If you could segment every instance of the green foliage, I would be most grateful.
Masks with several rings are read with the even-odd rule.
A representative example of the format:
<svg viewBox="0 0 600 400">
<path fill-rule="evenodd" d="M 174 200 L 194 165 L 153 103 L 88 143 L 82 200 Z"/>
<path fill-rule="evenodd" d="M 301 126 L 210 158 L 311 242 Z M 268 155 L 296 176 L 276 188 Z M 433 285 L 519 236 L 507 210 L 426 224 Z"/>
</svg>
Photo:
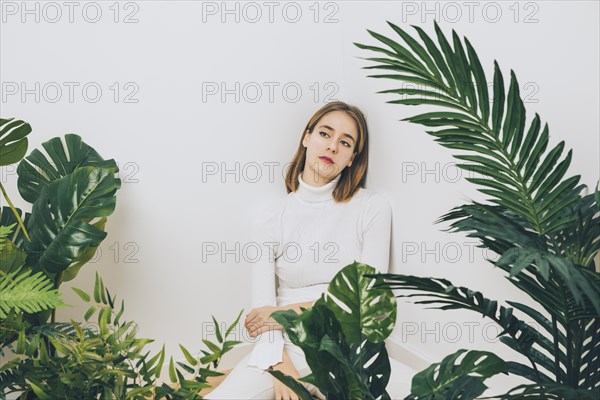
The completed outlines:
<svg viewBox="0 0 600 400">
<path fill-rule="evenodd" d="M 15 351 L 19 357 L 0 368 L 0 397 L 9 393 L 34 394 L 37 398 L 52 399 L 74 398 L 82 400 L 101 399 L 145 399 L 151 397 L 155 399 L 201 399 L 197 391 L 209 385 L 205 378 L 222 374 L 209 368 L 201 357 L 193 357 L 186 348 L 180 345 L 187 362 L 177 362 L 184 372 L 175 367 L 171 357 L 169 372 L 172 382 L 179 384 L 177 389 L 159 381 L 165 358 L 165 347 L 152 357 L 144 348 L 154 340 L 137 337 L 138 327 L 133 321 L 123 321 L 124 300 L 117 311 L 117 302 L 97 274 L 92 296 L 79 288 L 72 288 L 84 302 L 90 304 L 84 318 L 87 322 L 96 314 L 96 322 L 52 323 L 20 329 Z M 214 345 L 220 349 L 218 355 L 205 351 L 215 363 L 238 342 L 224 342 L 231 329 Z M 243 310 L 233 324 L 237 324 Z"/>
<path fill-rule="evenodd" d="M 31 131 L 31 126 L 23 121 L 11 119 L 4 119 L 0 118 L 0 166 L 7 166 L 15 163 L 21 160 L 27 151 L 28 141 L 26 137 Z M 19 226 L 23 231 L 24 235 L 29 239 L 29 237 L 24 225 L 23 221 L 15 208 L 2 184 L 0 182 L 0 190 L 5 198 Z M 0 222 L 1 225 L 8 225 L 1 221 Z"/>
<path fill-rule="evenodd" d="M 9 349 L 18 357 L 0 367 L 0 399 L 11 393 L 21 393 L 21 398 L 62 399 L 140 399 L 152 397 L 156 399 L 199 399 L 198 390 L 208 386 L 206 377 L 223 375 L 209 367 L 217 367 L 222 356 L 241 342 L 226 340 L 244 310 L 223 336 L 218 332 L 217 343 L 205 340 L 206 350 L 202 350 L 202 356 L 194 357 L 185 347 L 181 346 L 186 362 L 169 363 L 169 376 L 177 389 L 159 380 L 165 359 L 165 348 L 151 357 L 143 348 L 153 340 L 137 338 L 137 325 L 133 322 L 122 322 L 124 301 L 116 311 L 115 301 L 97 275 L 93 296 L 77 288 L 73 289 L 83 301 L 91 304 L 84 316 L 85 322 L 97 314 L 97 323 L 54 323 L 54 308 L 62 304 L 58 290 L 63 282 L 74 279 L 82 267 L 91 259 L 106 236 L 105 225 L 116 206 L 116 192 L 122 183 L 116 176 L 118 169 L 115 160 L 105 160 L 77 135 L 71 134 L 42 143 L 44 153 L 36 149 L 23 159 L 27 149 L 27 135 L 32 131 L 28 123 L 0 118 L 0 153 L 3 166 L 19 162 L 17 187 L 24 200 L 32 204 L 31 214 L 15 208 L 0 183 L 0 190 L 10 206 L 0 209 L 0 291 L 0 357 Z"/>
<path fill-rule="evenodd" d="M 27 261 L 37 269 L 45 271 L 50 275 L 60 273 L 83 257 L 88 247 L 97 247 L 106 236 L 106 232 L 89 223 L 90 219 L 105 217 L 113 213 L 116 203 L 115 192 L 120 186 L 120 180 L 115 177 L 116 169 L 86 166 L 78 168 L 69 175 L 55 180 L 43 188 L 32 209 L 32 216 L 29 221 L 28 228 L 33 237 L 32 242 L 27 242 L 25 249 L 28 255 Z"/>
<path fill-rule="evenodd" d="M 492 353 L 479 351 L 469 351 L 462 349 L 442 359 L 442 363 L 435 363 L 413 377 L 412 386 L 412 394 L 404 400 L 430 400 L 473 399 L 482 394 L 488 388 L 482 381 L 505 370 L 505 362 Z"/>
<path fill-rule="evenodd" d="M 25 122 L 13 119 L 0 119 L 0 166 L 5 166 L 13 164 L 21 160 L 24 156 L 27 150 L 28 144 L 28 140 L 26 136 L 31 132 L 31 126 Z"/>
<path fill-rule="evenodd" d="M 302 349 L 312 373 L 299 380 L 315 385 L 327 398 L 364 399 L 390 399 L 385 389 L 390 377 L 390 364 L 384 341 L 391 332 L 395 323 L 396 301 L 390 289 L 384 288 L 371 289 L 377 280 L 363 276 L 376 272 L 374 268 L 356 261 L 340 270 L 330 283 L 327 291 L 316 301 L 312 307 L 299 315 L 291 310 L 274 312 L 272 317 L 282 325 L 292 342 Z M 310 393 L 302 386 L 295 384 L 292 378 L 283 376 L 270 370 L 273 375 L 285 383 L 304 399 L 311 399 Z"/>
<path fill-rule="evenodd" d="M 51 281 L 41 272 L 32 274 L 32 271 L 21 272 L 21 268 L 6 274 L 0 270 L 0 311 L 0 320 L 7 318 L 7 313 L 13 310 L 29 313 L 34 313 L 44 310 L 53 309 L 64 305 L 60 297 L 58 290 L 54 289 Z"/>
<path fill-rule="evenodd" d="M 115 160 L 105 160 L 91 147 L 82 141 L 78 135 L 68 134 L 62 139 L 57 137 L 41 144 L 47 155 L 36 149 L 24 158 L 27 148 L 27 136 L 31 131 L 30 125 L 20 120 L 0 119 L 0 151 L 3 166 L 19 162 L 17 187 L 24 199 L 32 204 L 32 212 L 28 213 L 14 207 L 1 183 L 0 188 L 9 205 L 0 209 L 0 226 L 20 225 L 12 235 L 5 231 L 0 238 L 0 248 L 2 252 L 0 259 L 0 271 L 7 274 L 22 267 L 21 271 L 42 272 L 52 283 L 54 289 L 58 289 L 63 281 L 73 279 L 85 263 L 91 259 L 99 245 L 106 236 L 104 229 L 106 217 L 113 213 L 116 203 L 115 194 L 122 182 L 116 176 L 118 169 Z M 49 313 L 47 307 L 41 312 L 27 312 L 26 319 L 35 324 L 43 324 L 54 312 Z M 10 288 L 23 292 L 24 288 Z"/>
<path fill-rule="evenodd" d="M 537 114 L 528 121 L 516 74 L 511 70 L 507 94 L 503 75 L 498 64 L 494 61 L 493 90 L 488 94 L 488 81 L 475 50 L 467 38 L 462 41 L 454 30 L 450 41 L 435 22 L 435 38 L 414 26 L 420 41 L 392 23 L 387 23 L 402 40 L 402 44 L 375 32 L 368 32 L 387 48 L 354 43 L 357 47 L 386 56 L 366 59 L 377 64 L 364 68 L 391 72 L 368 76 L 415 84 L 414 87 L 385 90 L 378 93 L 400 95 L 399 99 L 388 101 L 393 104 L 434 106 L 449 109 L 420 114 L 403 120 L 437 129 L 426 131 L 441 145 L 452 150 L 460 168 L 471 173 L 467 181 L 474 183 L 486 198 L 486 203 L 473 202 L 454 208 L 437 222 L 451 222 L 449 231 L 462 232 L 481 241 L 480 246 L 494 251 L 501 257 L 492 264 L 506 272 L 506 280 L 529 296 L 537 306 L 533 308 L 516 302 L 507 302 L 511 307 L 497 306 L 496 302 L 486 299 L 478 292 L 455 286 L 445 280 L 398 275 L 387 277 L 385 284 L 397 289 L 410 290 L 430 299 L 417 303 L 435 305 L 442 309 L 469 309 L 492 319 L 502 327 L 501 342 L 528 358 L 530 366 L 514 362 L 506 363 L 506 371 L 530 379 L 533 383 L 528 392 L 543 393 L 545 386 L 557 393 L 577 393 L 594 390 L 600 378 L 600 348 L 595 344 L 600 334 L 600 278 L 593 260 L 600 249 L 600 194 L 581 195 L 584 188 L 578 175 L 566 177 L 573 152 L 562 153 L 566 144 L 562 141 L 549 149 L 549 129 Z M 523 325 L 522 317 L 529 317 L 541 326 L 542 330 L 534 334 Z"/>
</svg>

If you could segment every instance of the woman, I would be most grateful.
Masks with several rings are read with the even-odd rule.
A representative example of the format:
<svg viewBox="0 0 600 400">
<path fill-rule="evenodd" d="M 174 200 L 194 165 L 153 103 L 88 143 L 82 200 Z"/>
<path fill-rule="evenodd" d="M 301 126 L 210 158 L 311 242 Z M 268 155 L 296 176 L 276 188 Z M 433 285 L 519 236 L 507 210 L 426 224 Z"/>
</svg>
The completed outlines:
<svg viewBox="0 0 600 400">
<path fill-rule="evenodd" d="M 280 325 L 269 316 L 273 311 L 290 309 L 300 313 L 302 308 L 309 308 L 327 288 L 328 284 L 340 269 L 356 260 L 374 267 L 380 272 L 388 272 L 391 223 L 391 208 L 389 202 L 382 196 L 363 188 L 368 164 L 368 133 L 365 118 L 357 107 L 338 101 L 326 104 L 313 115 L 303 131 L 299 146 L 286 175 L 287 196 L 282 203 L 267 206 L 259 216 L 253 229 L 253 239 L 263 250 L 252 264 L 252 307 L 244 322 L 250 336 L 257 339 L 252 352 L 239 363 L 216 389 L 207 395 L 205 399 L 298 399 L 294 392 L 264 370 L 270 367 L 297 378 L 308 375 L 310 371 L 301 349 L 290 342 Z M 316 398 L 325 398 L 314 386 L 304 383 Z M 276 294 L 276 276 L 279 283 Z"/>
</svg>

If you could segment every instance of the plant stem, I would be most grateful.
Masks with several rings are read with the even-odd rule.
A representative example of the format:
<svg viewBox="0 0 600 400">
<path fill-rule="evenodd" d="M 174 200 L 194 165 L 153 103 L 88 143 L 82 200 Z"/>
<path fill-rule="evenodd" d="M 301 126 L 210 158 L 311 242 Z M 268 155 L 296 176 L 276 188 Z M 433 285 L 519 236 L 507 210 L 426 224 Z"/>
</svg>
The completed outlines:
<svg viewBox="0 0 600 400">
<path fill-rule="evenodd" d="M 10 199 L 1 182 L 0 183 L 0 189 L 9 206 L 13 212 L 21 229 L 22 229 L 24 234 L 28 241 L 32 241 L 31 240 L 20 216 Z"/>
<path fill-rule="evenodd" d="M 57 273 L 55 279 L 54 284 L 54 288 L 58 290 L 61 283 L 62 277 L 62 272 Z M 54 323 L 55 321 L 55 317 L 56 311 L 55 307 L 52 311 L 51 318 L 51 322 Z"/>
</svg>

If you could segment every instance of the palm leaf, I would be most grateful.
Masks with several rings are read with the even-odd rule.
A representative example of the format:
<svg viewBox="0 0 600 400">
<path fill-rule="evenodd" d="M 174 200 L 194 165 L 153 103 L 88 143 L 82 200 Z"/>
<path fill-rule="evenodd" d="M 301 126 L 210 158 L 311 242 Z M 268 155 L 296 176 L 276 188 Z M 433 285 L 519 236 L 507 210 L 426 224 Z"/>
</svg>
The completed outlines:
<svg viewBox="0 0 600 400">
<path fill-rule="evenodd" d="M 64 305 L 57 290 L 53 288 L 53 283 L 41 272 L 33 274 L 31 270 L 22 271 L 21 268 L 6 274 L 0 272 L 0 300 L 0 318 L 4 319 L 11 310 L 16 310 L 28 313 L 34 313 L 44 310 L 53 309 Z"/>
<path fill-rule="evenodd" d="M 371 35 L 390 47 L 395 61 L 414 69 L 416 73 L 406 71 L 404 75 L 388 76 L 378 76 L 413 82 L 423 86 L 417 90 L 442 92 L 449 98 L 441 102 L 418 94 L 402 93 L 409 98 L 390 101 L 399 104 L 436 104 L 440 106 L 464 109 L 465 113 L 455 113 L 451 116 L 442 117 L 441 113 L 429 113 L 405 119 L 411 122 L 429 126 L 449 126 L 463 129 L 463 136 L 446 136 L 443 142 L 444 146 L 469 152 L 489 155 L 495 152 L 497 163 L 483 158 L 470 158 L 473 164 L 495 171 L 510 171 L 502 180 L 505 191 L 486 191 L 492 202 L 508 207 L 517 215 L 529 222 L 529 228 L 543 235 L 549 228 L 557 226 L 558 220 L 556 215 L 546 216 L 548 210 L 540 207 L 542 198 L 553 190 L 559 189 L 553 194 L 567 202 L 579 199 L 579 192 L 574 185 L 560 185 L 571 161 L 570 154 L 559 163 L 563 144 L 559 144 L 542 158 L 548 143 L 547 125 L 541 134 L 539 116 L 534 117 L 526 134 L 526 117 L 524 105 L 519 92 L 519 84 L 515 73 L 511 70 L 508 94 L 504 93 L 504 81 L 498 64 L 494 63 L 494 93 L 490 123 L 489 98 L 485 74 L 474 48 L 466 38 L 464 47 L 456 32 L 452 32 L 452 44 L 446 39 L 438 24 L 434 24 L 438 45 L 421 29 L 415 28 L 423 44 L 414 39 L 400 28 L 387 22 L 416 55 L 411 54 L 406 47 L 385 36 L 369 31 Z M 487 146 L 466 146 L 465 134 L 486 142 Z M 369 50 L 368 46 L 356 43 L 358 47 Z M 465 154 L 454 154 L 458 158 L 464 158 Z M 462 168 L 469 168 L 463 164 L 458 164 Z"/>
<path fill-rule="evenodd" d="M 510 363 L 511 372 L 520 374 L 539 383 L 547 383 L 548 377 L 536 370 L 537 365 L 555 375 L 557 383 L 592 388 L 600 373 L 589 344 L 597 342 L 597 322 L 600 317 L 600 276 L 594 269 L 593 259 L 600 249 L 600 193 L 581 197 L 586 185 L 579 184 L 580 176 L 567 176 L 573 153 L 569 149 L 564 156 L 565 142 L 549 147 L 549 129 L 537 114 L 528 122 L 516 74 L 511 70 L 507 94 L 504 79 L 498 63 L 494 61 L 492 102 L 490 111 L 485 73 L 474 48 L 466 38 L 464 44 L 453 30 L 450 43 L 438 25 L 434 22 L 435 41 L 420 28 L 415 27 L 422 44 L 395 25 L 389 24 L 408 47 L 380 34 L 369 33 L 393 50 L 379 49 L 386 55 L 393 54 L 394 63 L 403 67 L 402 75 L 376 76 L 419 84 L 412 92 L 399 89 L 385 90 L 379 93 L 403 95 L 402 99 L 387 102 L 408 105 L 435 105 L 452 111 L 434 111 L 403 119 L 410 122 L 441 129 L 427 131 L 442 146 L 452 149 L 454 157 L 462 161 L 457 167 L 483 176 L 466 178 L 470 182 L 476 184 L 491 204 L 474 203 L 456 208 L 438 220 L 452 222 L 450 230 L 467 232 L 467 236 L 479 238 L 482 247 L 487 247 L 501 256 L 495 265 L 507 272 L 507 279 L 543 307 L 550 317 L 545 317 L 537 310 L 519 304 L 517 309 L 542 324 L 544 333 L 534 337 L 531 347 L 523 347 L 517 336 L 504 335 L 501 339 L 506 345 L 528 356 L 533 368 Z M 434 299 L 418 302 L 422 304 L 437 304 L 441 309 L 458 308 L 476 309 L 489 304 L 478 298 L 478 293 L 456 288 L 445 280 L 398 276 L 402 288 L 426 292 L 409 296 L 430 296 Z M 389 65 L 384 57 L 379 57 L 373 67 Z M 360 49 L 373 50 L 370 46 L 355 43 Z M 442 93 L 444 98 L 431 98 L 431 93 Z M 510 313 L 504 307 L 505 321 Z"/>
<path fill-rule="evenodd" d="M 542 385 L 534 384 L 526 384 L 524 385 L 520 385 L 512 389 L 507 393 L 498 398 L 502 400 L 532 400 L 536 399 L 541 400 L 596 400 L 600 395 L 600 389 L 588 390 L 576 389 L 560 384 L 546 384 Z"/>
</svg>

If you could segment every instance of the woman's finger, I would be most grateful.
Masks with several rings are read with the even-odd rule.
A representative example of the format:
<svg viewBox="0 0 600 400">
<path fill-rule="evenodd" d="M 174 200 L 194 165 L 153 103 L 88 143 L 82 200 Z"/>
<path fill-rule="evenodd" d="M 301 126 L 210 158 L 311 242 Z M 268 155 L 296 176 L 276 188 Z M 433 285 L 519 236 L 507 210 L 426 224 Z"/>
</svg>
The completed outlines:
<svg viewBox="0 0 600 400">
<path fill-rule="evenodd" d="M 252 324 L 248 329 L 248 331 L 253 338 L 259 334 L 259 326 L 255 324 Z"/>
<path fill-rule="evenodd" d="M 244 322 L 245 324 L 249 322 L 253 319 L 255 318 L 257 313 L 255 309 L 252 309 L 249 314 L 247 314 L 245 319 Z"/>
</svg>

